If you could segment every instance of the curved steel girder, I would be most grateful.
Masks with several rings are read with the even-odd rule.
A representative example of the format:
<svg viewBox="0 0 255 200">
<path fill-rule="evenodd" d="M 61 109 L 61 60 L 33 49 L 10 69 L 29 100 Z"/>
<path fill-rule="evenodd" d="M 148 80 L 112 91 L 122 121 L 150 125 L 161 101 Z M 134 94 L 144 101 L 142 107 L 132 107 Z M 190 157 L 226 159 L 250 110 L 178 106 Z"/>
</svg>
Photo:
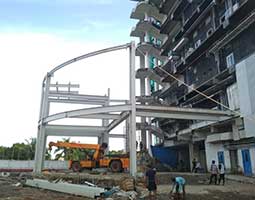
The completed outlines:
<svg viewBox="0 0 255 200">
<path fill-rule="evenodd" d="M 103 113 L 121 112 L 130 111 L 131 109 L 131 105 L 126 104 L 124 105 L 118 105 L 99 107 L 89 108 L 76 110 L 68 111 L 60 113 L 55 114 L 47 117 L 43 120 L 43 123 L 47 123 L 53 121 L 62 119 L 67 118 L 78 117 L 88 115 L 86 116 Z"/>
<path fill-rule="evenodd" d="M 91 57 L 96 56 L 100 54 L 106 53 L 123 49 L 129 48 L 131 45 L 131 43 L 127 43 L 127 44 L 117 46 L 104 49 L 88 53 L 72 59 L 65 62 L 57 66 L 50 71 L 47 75 L 48 76 L 52 76 L 55 72 L 64 67 L 75 62 Z M 45 76 L 44 81 L 46 78 Z"/>
<path fill-rule="evenodd" d="M 181 119 L 197 120 L 218 121 L 227 117 L 232 117 L 231 112 L 223 111 L 219 111 L 206 109 L 186 108 L 173 107 L 159 106 L 137 105 L 136 104 L 137 116 L 152 117 L 164 118 Z M 78 118 L 81 116 L 86 116 L 104 113 L 122 112 L 126 112 L 131 111 L 131 105 L 127 104 L 122 105 L 115 105 L 100 107 L 89 108 L 69 111 L 64 112 L 56 114 L 49 116 L 43 120 L 43 123 L 47 123 L 53 121 L 65 118 L 72 118 L 76 117 Z M 121 119 L 121 114 L 120 117 Z"/>
</svg>

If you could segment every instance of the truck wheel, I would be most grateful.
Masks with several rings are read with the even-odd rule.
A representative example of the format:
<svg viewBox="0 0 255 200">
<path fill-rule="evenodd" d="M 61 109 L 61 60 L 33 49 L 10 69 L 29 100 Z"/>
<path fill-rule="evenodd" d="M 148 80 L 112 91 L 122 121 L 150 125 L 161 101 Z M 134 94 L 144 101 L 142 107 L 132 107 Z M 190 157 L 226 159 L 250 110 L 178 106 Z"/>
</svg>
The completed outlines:
<svg viewBox="0 0 255 200">
<path fill-rule="evenodd" d="M 122 164 L 120 160 L 113 160 L 110 164 L 110 168 L 112 172 L 120 172 L 124 169 L 122 169 Z"/>
<path fill-rule="evenodd" d="M 76 161 L 72 163 L 71 167 L 74 173 L 75 172 L 80 172 L 82 168 L 81 167 L 80 163 L 77 161 Z"/>
</svg>

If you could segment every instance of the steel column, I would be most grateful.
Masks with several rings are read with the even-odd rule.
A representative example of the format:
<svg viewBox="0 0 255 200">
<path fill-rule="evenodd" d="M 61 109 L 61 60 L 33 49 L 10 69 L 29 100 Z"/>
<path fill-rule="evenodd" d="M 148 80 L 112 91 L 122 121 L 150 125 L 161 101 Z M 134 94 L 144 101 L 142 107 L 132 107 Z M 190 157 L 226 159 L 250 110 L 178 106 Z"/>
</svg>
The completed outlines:
<svg viewBox="0 0 255 200">
<path fill-rule="evenodd" d="M 130 172 L 132 176 L 135 176 L 137 171 L 137 167 L 136 148 L 136 101 L 135 82 L 135 72 L 136 74 L 135 67 L 135 49 L 136 51 L 135 42 L 133 41 L 131 42 L 130 53 L 130 101 L 131 105 L 130 120 Z"/>
</svg>

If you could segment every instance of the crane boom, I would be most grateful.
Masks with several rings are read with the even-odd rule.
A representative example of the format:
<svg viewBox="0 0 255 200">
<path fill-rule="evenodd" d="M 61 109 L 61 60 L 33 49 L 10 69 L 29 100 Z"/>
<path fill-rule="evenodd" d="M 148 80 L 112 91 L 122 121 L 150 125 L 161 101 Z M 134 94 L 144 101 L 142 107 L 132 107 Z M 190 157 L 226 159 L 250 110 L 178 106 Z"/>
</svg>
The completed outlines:
<svg viewBox="0 0 255 200">
<path fill-rule="evenodd" d="M 49 145 L 50 150 L 52 146 L 60 147 L 69 148 L 87 149 L 94 150 L 99 150 L 101 146 L 97 144 L 82 144 L 78 143 L 62 142 L 50 142 Z"/>
</svg>

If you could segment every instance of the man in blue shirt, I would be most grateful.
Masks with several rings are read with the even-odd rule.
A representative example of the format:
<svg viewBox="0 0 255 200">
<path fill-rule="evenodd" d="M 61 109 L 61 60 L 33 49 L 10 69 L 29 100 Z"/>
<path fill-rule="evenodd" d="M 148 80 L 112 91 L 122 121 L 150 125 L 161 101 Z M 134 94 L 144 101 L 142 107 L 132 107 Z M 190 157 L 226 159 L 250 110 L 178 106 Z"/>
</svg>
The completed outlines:
<svg viewBox="0 0 255 200">
<path fill-rule="evenodd" d="M 182 196 L 184 200 L 185 198 L 185 193 L 186 195 L 185 188 L 186 180 L 182 177 L 176 177 L 172 178 L 173 185 L 170 194 L 173 194 L 174 195 L 174 199 L 179 199 L 177 200 L 181 199 L 180 197 Z"/>
</svg>

